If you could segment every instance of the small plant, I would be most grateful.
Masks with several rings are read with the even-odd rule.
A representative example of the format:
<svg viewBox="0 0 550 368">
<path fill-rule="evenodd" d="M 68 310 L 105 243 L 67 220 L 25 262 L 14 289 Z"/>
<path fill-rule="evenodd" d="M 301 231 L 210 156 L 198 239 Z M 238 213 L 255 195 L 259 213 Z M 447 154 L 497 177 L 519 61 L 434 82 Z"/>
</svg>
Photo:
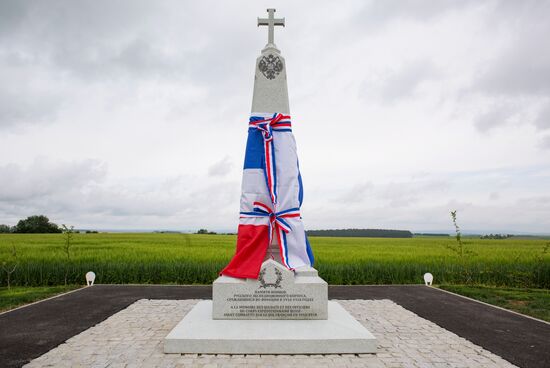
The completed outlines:
<svg viewBox="0 0 550 368">
<path fill-rule="evenodd" d="M 6 272 L 7 278 L 7 286 L 8 290 L 11 289 L 11 276 L 15 271 L 18 266 L 18 260 L 17 251 L 15 245 L 12 244 L 12 248 L 9 256 L 8 257 L 8 261 L 2 261 L 2 269 Z"/>
<path fill-rule="evenodd" d="M 460 228 L 457 222 L 457 210 L 450 212 L 456 234 L 455 237 L 456 241 L 456 245 L 447 244 L 446 247 L 451 250 L 458 255 L 461 259 L 469 255 L 476 255 L 476 253 L 466 248 L 462 240 L 462 236 Z"/>
<path fill-rule="evenodd" d="M 471 272 L 467 265 L 467 256 L 475 255 L 475 252 L 465 248 L 464 244 L 462 240 L 462 236 L 460 228 L 457 222 L 457 210 L 450 212 L 454 227 L 455 227 L 455 233 L 456 245 L 448 244 L 445 245 L 446 248 L 452 251 L 459 256 L 460 262 L 462 266 L 463 271 L 466 284 L 470 282 L 472 278 Z"/>
<path fill-rule="evenodd" d="M 67 259 L 67 261 L 65 269 L 64 281 L 65 285 L 67 285 L 67 281 L 70 261 L 70 251 L 74 234 L 74 226 L 67 227 L 65 224 L 62 224 L 62 230 L 64 235 L 65 241 L 63 248 L 64 253 L 65 252 Z"/>
<path fill-rule="evenodd" d="M 549 243 L 548 241 L 542 249 L 540 253 L 535 256 L 537 261 L 540 263 L 543 263 L 545 259 L 545 257 L 549 254 L 550 248 L 550 241 Z"/>
<path fill-rule="evenodd" d="M 457 211 L 456 210 L 450 212 L 453 223 L 453 224 L 455 228 L 456 237 L 455 235 L 457 245 L 456 246 L 452 245 L 447 245 L 447 248 L 453 251 L 459 255 L 461 257 L 465 256 L 464 255 L 464 245 L 462 241 L 462 236 L 459 225 L 457 223 Z"/>
</svg>

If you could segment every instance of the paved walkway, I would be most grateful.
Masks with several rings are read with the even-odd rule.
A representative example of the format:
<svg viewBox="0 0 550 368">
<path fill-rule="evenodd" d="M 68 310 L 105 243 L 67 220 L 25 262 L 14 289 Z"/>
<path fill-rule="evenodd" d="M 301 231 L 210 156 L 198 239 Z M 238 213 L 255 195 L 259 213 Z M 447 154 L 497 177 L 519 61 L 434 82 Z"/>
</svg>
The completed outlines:
<svg viewBox="0 0 550 368">
<path fill-rule="evenodd" d="M 372 300 L 389 299 L 406 309 L 472 342 L 520 367 L 531 368 L 541 368 L 550 367 L 550 350 L 547 345 L 550 340 L 550 325 L 466 299 L 432 288 L 421 286 L 330 286 L 329 291 L 329 299 L 357 299 Z M 167 286 L 97 285 L 79 291 L 0 315 L 0 367 L 18 367 L 47 352 L 73 336 L 95 325 L 140 299 L 158 299 L 169 300 L 192 299 L 211 299 L 211 286 Z"/>
<path fill-rule="evenodd" d="M 62 368 L 85 367 L 154 368 L 206 367 L 213 368 L 257 368 L 261 367 L 284 368 L 294 367 L 385 368 L 429 368 L 447 367 L 452 368 L 517 368 L 512 364 L 480 347 L 420 317 L 389 300 L 357 300 L 339 301 L 353 316 L 378 338 L 377 354 L 286 355 L 163 354 L 163 339 L 195 304 L 197 300 L 150 300 L 142 299 L 97 325 L 75 336 L 59 346 L 29 363 L 25 368 L 38 368 L 49 367 Z"/>
</svg>

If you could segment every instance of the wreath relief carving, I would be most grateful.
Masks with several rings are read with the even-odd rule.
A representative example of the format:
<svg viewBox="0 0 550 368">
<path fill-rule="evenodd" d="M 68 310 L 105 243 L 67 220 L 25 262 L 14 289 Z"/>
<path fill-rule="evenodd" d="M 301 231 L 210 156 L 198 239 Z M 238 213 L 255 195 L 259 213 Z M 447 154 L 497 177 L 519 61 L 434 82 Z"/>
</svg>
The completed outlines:
<svg viewBox="0 0 550 368">
<path fill-rule="evenodd" d="M 276 278 L 274 282 L 267 283 L 265 279 L 266 273 L 267 268 L 265 268 L 260 271 L 258 282 L 259 280 L 260 284 L 259 288 L 266 288 L 270 287 L 277 288 L 281 288 L 281 282 L 283 278 L 282 272 L 279 269 L 275 268 L 274 269 L 275 274 Z"/>
</svg>

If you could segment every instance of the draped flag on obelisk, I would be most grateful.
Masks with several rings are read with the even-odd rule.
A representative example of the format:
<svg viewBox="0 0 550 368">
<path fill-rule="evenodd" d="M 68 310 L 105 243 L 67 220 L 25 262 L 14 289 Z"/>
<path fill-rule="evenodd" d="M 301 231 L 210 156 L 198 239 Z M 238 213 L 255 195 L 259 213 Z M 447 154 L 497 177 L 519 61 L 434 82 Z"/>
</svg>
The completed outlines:
<svg viewBox="0 0 550 368">
<path fill-rule="evenodd" d="M 273 28 L 277 25 L 284 26 L 284 19 L 274 19 L 274 10 L 269 8 L 269 19 L 258 19 L 258 25 L 268 25 L 268 43 L 257 60 L 252 111 L 248 126 L 248 138 L 246 147 L 236 253 L 231 261 L 220 274 L 240 278 L 257 278 L 269 247 L 276 244 L 278 251 L 272 255 L 287 268 L 292 269 L 313 265 L 313 255 L 305 232 L 300 213 L 303 197 L 303 190 L 291 120 L 289 113 L 285 62 L 273 41 Z"/>
</svg>

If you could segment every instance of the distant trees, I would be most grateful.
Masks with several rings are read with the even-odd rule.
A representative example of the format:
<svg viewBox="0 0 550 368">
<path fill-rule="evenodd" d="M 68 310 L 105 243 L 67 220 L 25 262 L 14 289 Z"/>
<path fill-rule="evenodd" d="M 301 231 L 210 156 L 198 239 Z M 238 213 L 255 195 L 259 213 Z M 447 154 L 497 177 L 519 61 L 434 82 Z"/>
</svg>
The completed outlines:
<svg viewBox="0 0 550 368">
<path fill-rule="evenodd" d="M 500 240 L 503 239 L 507 239 L 512 237 L 515 235 L 509 234 L 488 234 L 480 236 L 480 239 L 496 239 Z"/>
<path fill-rule="evenodd" d="M 18 233 L 60 233 L 63 231 L 55 223 L 51 223 L 47 217 L 43 215 L 36 215 L 34 216 L 30 216 L 23 220 L 20 220 L 14 228 L 13 232 Z"/>
<path fill-rule="evenodd" d="M 0 233 L 11 233 L 12 231 L 12 227 L 8 226 L 10 225 L 0 224 Z"/>
<path fill-rule="evenodd" d="M 218 234 L 215 232 L 209 231 L 206 229 L 199 229 L 196 234 L 209 234 L 213 235 L 214 234 Z"/>
<path fill-rule="evenodd" d="M 413 236 L 412 232 L 405 230 L 398 230 L 376 229 L 335 229 L 333 230 L 310 230 L 306 232 L 308 236 L 338 237 L 369 237 L 392 238 L 412 238 Z"/>
</svg>

